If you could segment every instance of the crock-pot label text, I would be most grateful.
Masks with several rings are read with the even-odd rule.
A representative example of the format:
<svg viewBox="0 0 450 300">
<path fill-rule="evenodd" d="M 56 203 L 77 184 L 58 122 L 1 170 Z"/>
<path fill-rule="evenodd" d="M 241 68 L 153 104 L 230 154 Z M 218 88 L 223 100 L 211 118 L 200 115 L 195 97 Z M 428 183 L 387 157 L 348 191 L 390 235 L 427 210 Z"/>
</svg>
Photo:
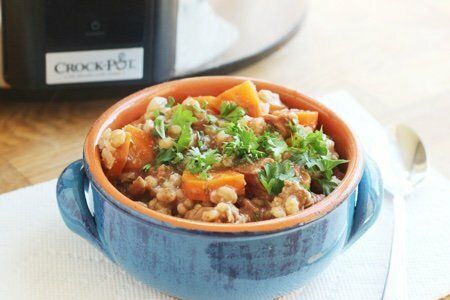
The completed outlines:
<svg viewBox="0 0 450 300">
<path fill-rule="evenodd" d="M 46 53 L 46 83 L 49 85 L 69 83 L 98 82 L 117 81 L 124 80 L 143 79 L 143 48 L 134 48 L 82 51 Z"/>
</svg>

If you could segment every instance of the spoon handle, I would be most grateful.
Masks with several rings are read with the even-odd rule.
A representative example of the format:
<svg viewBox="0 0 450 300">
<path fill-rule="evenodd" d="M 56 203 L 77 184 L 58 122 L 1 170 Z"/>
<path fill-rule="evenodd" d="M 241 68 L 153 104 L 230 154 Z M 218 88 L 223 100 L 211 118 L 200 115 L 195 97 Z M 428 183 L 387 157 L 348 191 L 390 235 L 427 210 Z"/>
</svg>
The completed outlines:
<svg viewBox="0 0 450 300">
<path fill-rule="evenodd" d="M 405 197 L 398 195 L 393 197 L 394 225 L 390 258 L 389 271 L 383 293 L 383 300 L 402 300 L 408 298 L 407 291 L 406 275 L 405 252 L 405 236 L 406 232 L 405 225 Z"/>
</svg>

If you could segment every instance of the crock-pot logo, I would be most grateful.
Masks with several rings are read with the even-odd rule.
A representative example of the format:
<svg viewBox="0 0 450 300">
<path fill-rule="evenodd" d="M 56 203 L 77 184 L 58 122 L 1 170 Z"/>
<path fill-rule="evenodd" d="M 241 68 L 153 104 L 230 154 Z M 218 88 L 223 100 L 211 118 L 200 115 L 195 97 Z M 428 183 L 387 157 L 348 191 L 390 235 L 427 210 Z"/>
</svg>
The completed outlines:
<svg viewBox="0 0 450 300">
<path fill-rule="evenodd" d="M 135 59 L 127 59 L 125 53 L 119 53 L 117 59 L 111 59 L 95 61 L 69 63 L 61 62 L 56 63 L 54 67 L 54 71 L 58 74 L 77 73 L 90 72 L 88 73 L 97 72 L 102 72 L 121 71 L 135 69 Z"/>
</svg>

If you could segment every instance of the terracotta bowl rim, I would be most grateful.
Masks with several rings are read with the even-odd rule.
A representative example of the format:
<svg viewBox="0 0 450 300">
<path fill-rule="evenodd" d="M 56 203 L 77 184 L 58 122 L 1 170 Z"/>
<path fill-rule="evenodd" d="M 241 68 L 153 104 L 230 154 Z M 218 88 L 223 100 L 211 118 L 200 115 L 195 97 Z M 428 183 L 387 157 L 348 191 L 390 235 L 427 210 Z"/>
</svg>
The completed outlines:
<svg viewBox="0 0 450 300">
<path fill-rule="evenodd" d="M 126 97 L 110 107 L 95 121 L 86 138 L 84 146 L 84 162 L 87 166 L 91 179 L 110 200 L 118 202 L 120 206 L 126 208 L 145 221 L 146 217 L 162 222 L 170 226 L 184 229 L 211 232 L 237 233 L 242 232 L 255 232 L 260 233 L 277 231 L 309 223 L 324 216 L 333 210 L 349 197 L 356 188 L 361 179 L 364 166 L 363 155 L 360 143 L 346 123 L 331 110 L 322 104 L 294 90 L 278 84 L 253 78 L 236 76 L 205 76 L 203 77 L 194 77 L 165 82 L 138 91 Z M 173 216 L 169 216 L 152 210 L 138 204 L 118 191 L 107 178 L 102 169 L 97 148 L 97 142 L 105 123 L 109 122 L 121 112 L 131 107 L 144 98 L 148 99 L 158 94 L 158 91 L 168 87 L 176 88 L 177 85 L 193 83 L 198 84 L 206 84 L 213 81 L 244 81 L 251 80 L 257 85 L 263 84 L 275 92 L 284 91 L 303 103 L 307 103 L 327 112 L 327 115 L 340 123 L 341 130 L 347 134 L 346 147 L 354 147 L 354 157 L 350 157 L 346 173 L 340 185 L 320 202 L 306 209 L 295 215 L 263 221 L 239 224 L 211 223 L 189 220 Z"/>
</svg>

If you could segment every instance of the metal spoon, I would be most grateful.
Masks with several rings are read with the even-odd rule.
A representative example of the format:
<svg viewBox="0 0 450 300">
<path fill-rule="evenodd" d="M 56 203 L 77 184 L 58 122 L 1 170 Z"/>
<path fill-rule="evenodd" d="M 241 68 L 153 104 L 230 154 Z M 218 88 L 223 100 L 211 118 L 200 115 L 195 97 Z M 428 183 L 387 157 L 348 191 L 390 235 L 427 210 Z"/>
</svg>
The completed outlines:
<svg viewBox="0 0 450 300">
<path fill-rule="evenodd" d="M 391 158 L 390 160 L 391 166 L 388 177 L 385 181 L 386 190 L 393 196 L 394 226 L 390 259 L 389 271 L 385 287 L 383 293 L 383 299 L 388 300 L 394 299 L 401 300 L 408 298 L 407 291 L 405 255 L 405 198 L 413 191 L 414 187 L 424 179 L 427 169 L 427 159 L 424 146 L 417 134 L 410 128 L 404 125 L 398 125 L 395 129 L 395 133 L 389 150 Z"/>
</svg>

